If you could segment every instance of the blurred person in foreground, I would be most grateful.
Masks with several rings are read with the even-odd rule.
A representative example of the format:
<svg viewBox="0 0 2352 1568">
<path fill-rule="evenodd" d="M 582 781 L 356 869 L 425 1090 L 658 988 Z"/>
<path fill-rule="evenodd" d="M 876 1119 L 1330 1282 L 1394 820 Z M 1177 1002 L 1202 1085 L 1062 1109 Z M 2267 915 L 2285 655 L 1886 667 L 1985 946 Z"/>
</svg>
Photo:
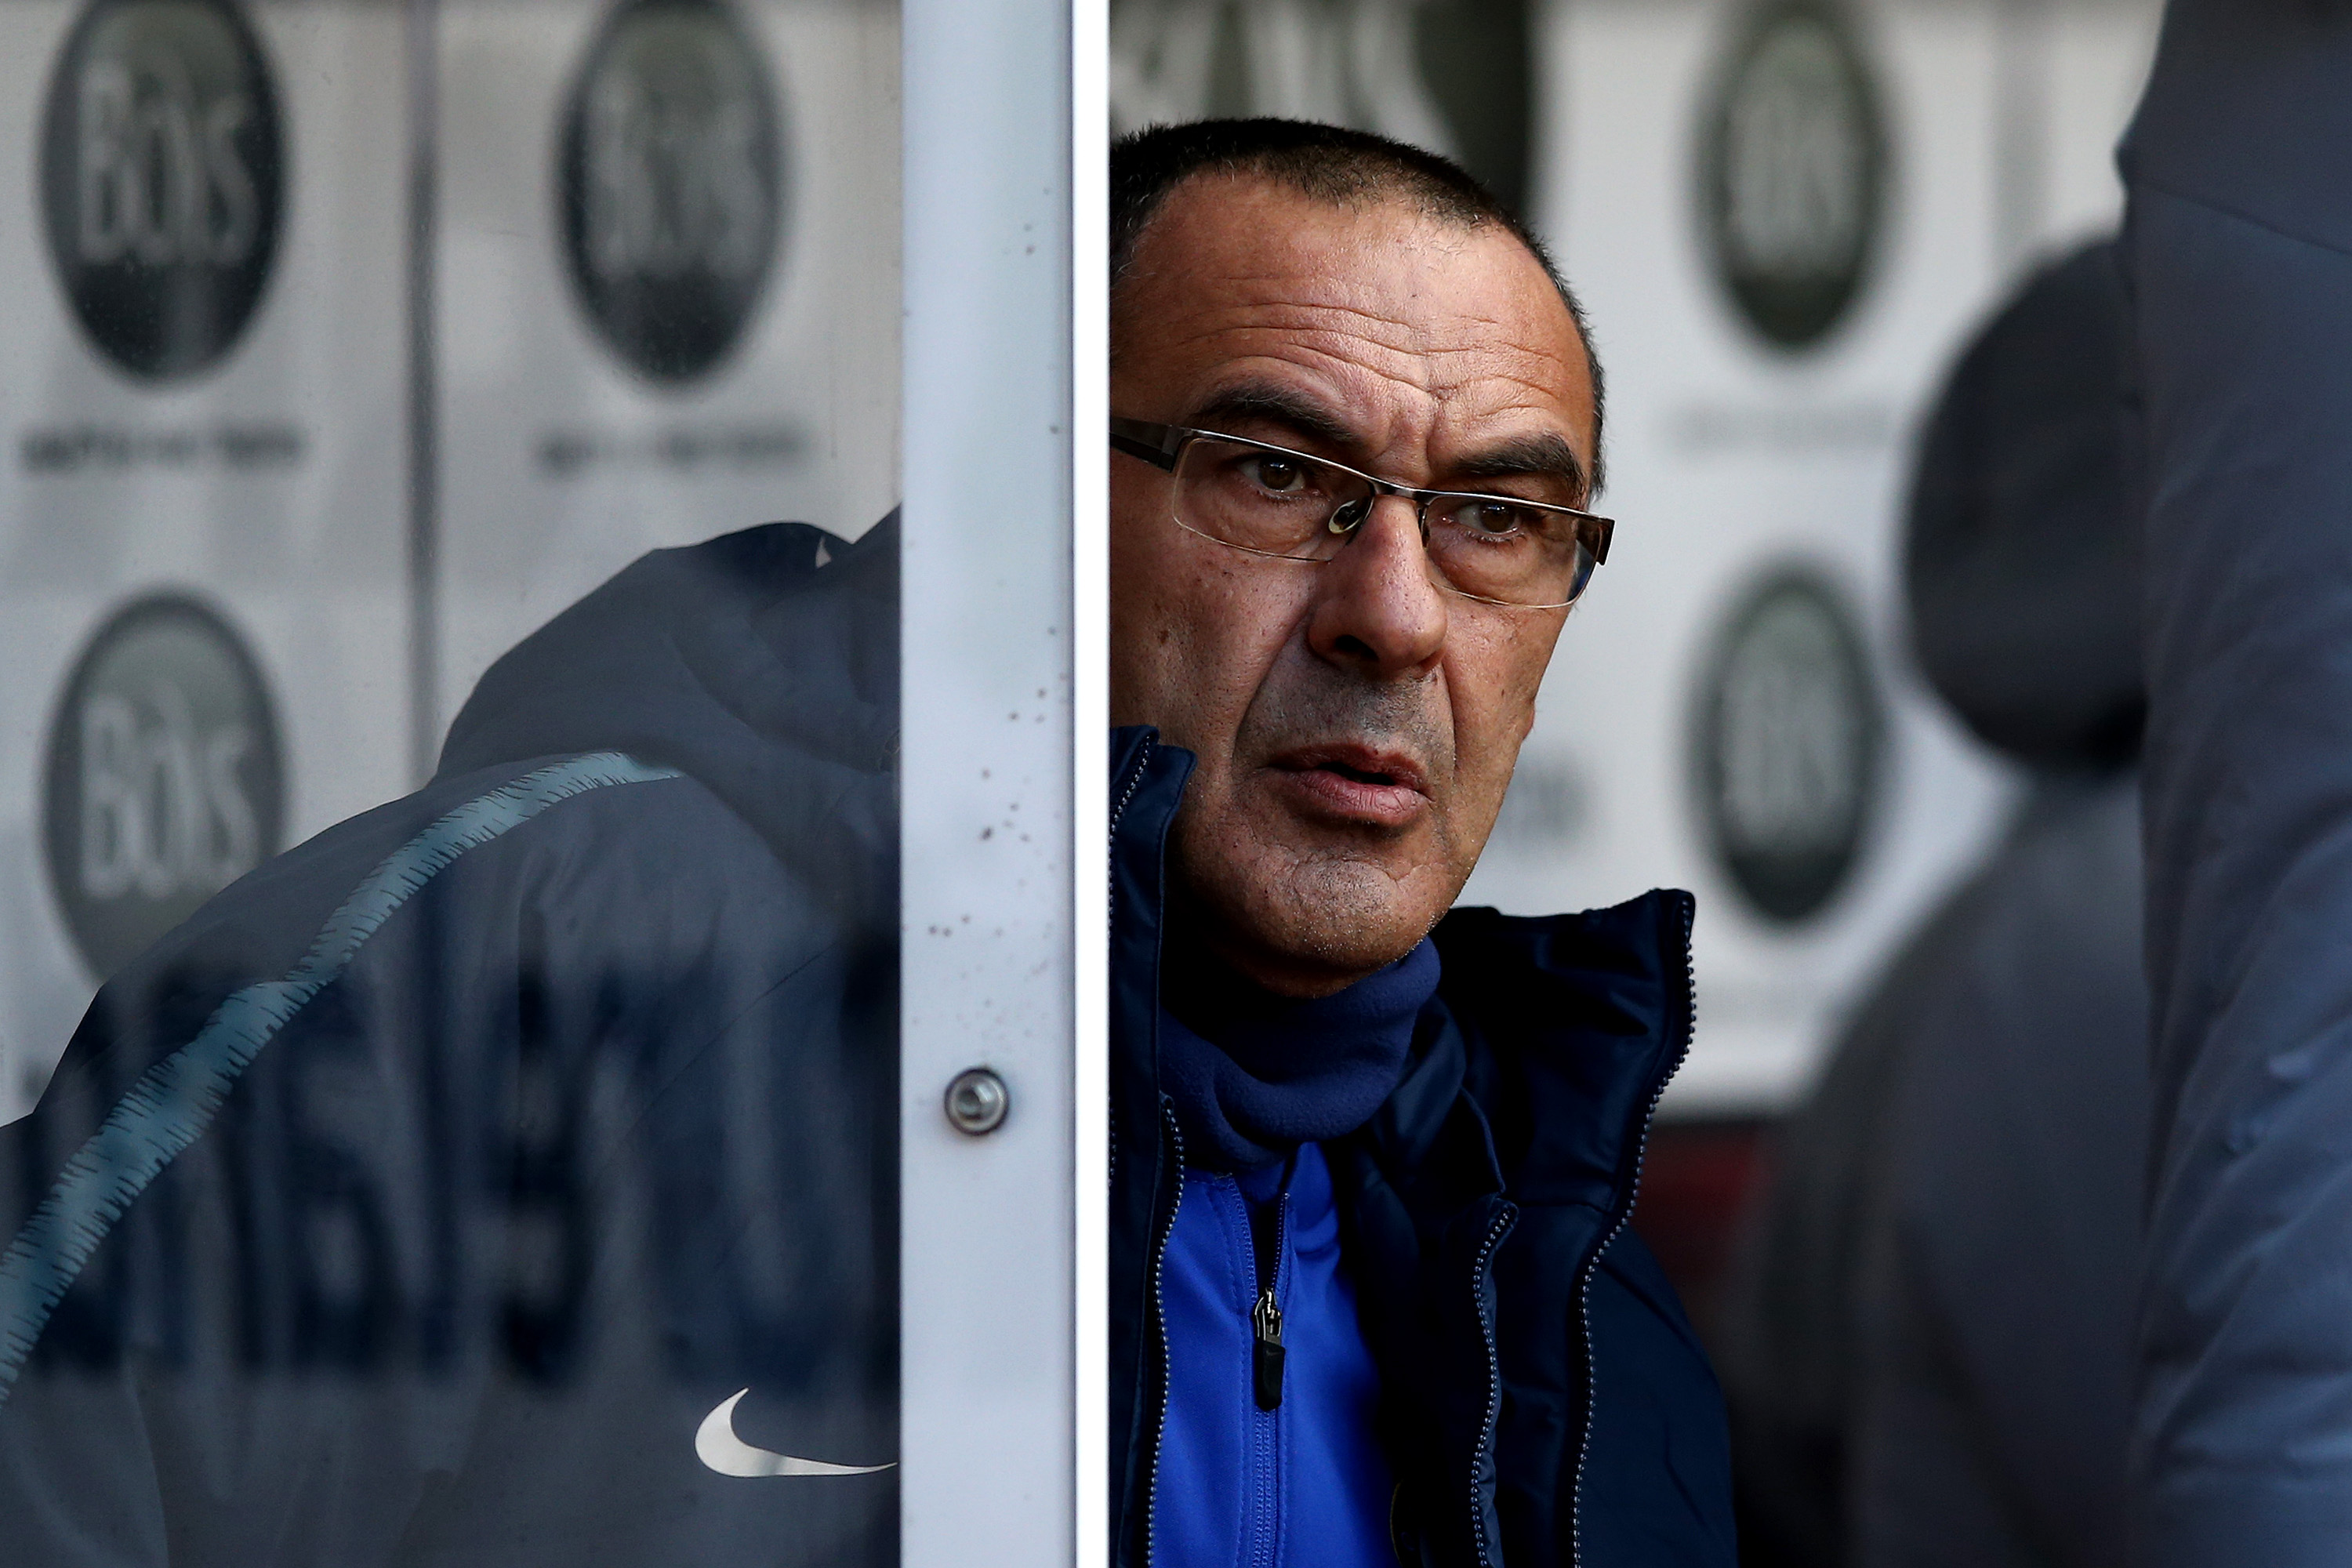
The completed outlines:
<svg viewBox="0 0 2352 1568">
<path fill-rule="evenodd" d="M 2136 1559 L 2155 1568 L 2250 1562 L 2282 1568 L 2343 1563 L 2352 1542 L 2352 194 L 2340 151 L 2352 143 L 2352 6 L 2308 0 L 2179 0 L 2168 9 L 2152 77 L 2120 156 L 2128 194 L 2124 253 L 2147 463 L 2147 583 L 2143 620 L 2149 706 L 2144 789 L 2154 1079 L 2147 1243 L 2137 1314 L 2132 1478 Z"/>
<path fill-rule="evenodd" d="M 452 725 L 433 782 L 264 863 L 104 984 L 35 1110 L 0 1136 L 0 1561 L 32 1565 L 874 1564 L 897 1561 L 897 527 L 887 521 L 854 543 L 795 523 L 645 556 L 492 665 Z"/>
<path fill-rule="evenodd" d="M 848 541 L 781 523 L 642 559 L 498 662 L 457 716 L 433 784 L 264 865 L 105 985 L 35 1112 L 0 1138 L 0 1540 L 13 1563 L 202 1564 L 885 1564 L 897 1560 L 897 528 Z M 1733 1550 L 1721 1397 L 1670 1289 L 1626 1225 L 1650 1110 L 1690 1040 L 1687 894 L 1538 921 L 1448 909 L 1486 844 L 1566 614 L 1603 557 L 1598 374 L 1570 300 L 1528 234 L 1455 166 L 1410 147 L 1322 127 L 1259 121 L 1176 128 L 1122 143 L 1115 155 L 1112 482 L 1113 639 L 1111 1472 L 1113 1548 L 1121 1564 L 1727 1564 Z"/>
<path fill-rule="evenodd" d="M 1734 1417 L 1745 1555 L 1751 1565 L 2095 1565 L 2123 1562 L 2129 1329 L 2147 1103 L 2136 757 L 2144 710 L 2137 649 L 2138 542 L 2124 477 L 2125 302 L 2112 244 L 2098 243 L 2036 274 L 1964 352 L 1927 426 L 1911 493 L 1906 571 L 1914 648 L 1923 673 L 1978 737 L 2021 768 L 2027 793 L 2003 841 L 1898 953 L 1858 1011 L 1810 1102 L 1775 1135 L 1772 1185 L 1746 1239 L 1719 1348 Z"/>
</svg>

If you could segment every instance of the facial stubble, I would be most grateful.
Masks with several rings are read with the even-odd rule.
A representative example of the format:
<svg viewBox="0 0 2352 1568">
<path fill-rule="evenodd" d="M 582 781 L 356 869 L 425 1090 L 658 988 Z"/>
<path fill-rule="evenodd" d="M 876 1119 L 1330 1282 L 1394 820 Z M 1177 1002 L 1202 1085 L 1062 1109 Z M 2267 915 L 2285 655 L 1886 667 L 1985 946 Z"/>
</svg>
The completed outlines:
<svg viewBox="0 0 2352 1568">
<path fill-rule="evenodd" d="M 1179 890 L 1210 942 L 1249 969 L 1255 958 L 1327 975 L 1333 989 L 1411 951 L 1448 908 L 1468 874 L 1492 820 L 1467 822 L 1444 679 L 1436 670 L 1407 679 L 1374 680 L 1315 658 L 1278 663 L 1244 712 L 1214 798 L 1189 797 L 1172 842 Z M 1274 788 L 1275 758 L 1332 743 L 1407 754 L 1419 765 L 1430 806 L 1403 826 L 1301 817 Z M 1435 890 L 1411 886 L 1432 877 L 1443 882 Z M 1465 829 L 1478 841 L 1465 847 Z"/>
</svg>

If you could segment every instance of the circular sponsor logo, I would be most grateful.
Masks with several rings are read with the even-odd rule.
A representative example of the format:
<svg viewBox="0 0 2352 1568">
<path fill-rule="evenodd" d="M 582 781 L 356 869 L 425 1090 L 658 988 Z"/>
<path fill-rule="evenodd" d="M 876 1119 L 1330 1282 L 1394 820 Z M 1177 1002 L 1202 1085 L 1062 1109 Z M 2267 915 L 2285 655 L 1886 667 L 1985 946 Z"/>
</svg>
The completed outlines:
<svg viewBox="0 0 2352 1568">
<path fill-rule="evenodd" d="M 1704 668 L 1696 717 L 1695 782 L 1700 815 L 1712 848 L 1735 886 L 1758 911 L 1779 921 L 1798 922 L 1820 911 L 1844 883 L 1862 850 L 1877 785 L 1881 714 L 1863 637 L 1839 595 L 1810 571 L 1789 569 L 1769 574 L 1738 603 Z"/>
<path fill-rule="evenodd" d="M 561 141 L 559 181 L 562 227 L 570 274 L 589 319 L 622 361 L 657 383 L 686 383 L 712 370 L 740 340 L 772 267 L 783 222 L 783 140 L 774 92 L 761 56 L 735 14 L 719 0 L 625 0 L 612 12 L 590 50 L 570 98 Z"/>
<path fill-rule="evenodd" d="M 91 341 L 112 363 L 138 377 L 163 381 L 196 374 L 216 363 L 236 342 L 256 310 L 268 278 L 280 225 L 283 152 L 277 99 L 257 38 L 232 0 L 92 0 L 68 34 L 50 81 L 42 135 L 40 178 L 50 252 L 70 306 Z"/>
<path fill-rule="evenodd" d="M 94 974 L 109 975 L 281 846 L 285 783 L 277 721 L 259 667 L 236 632 L 213 611 L 186 598 L 163 595 L 137 602 L 112 616 L 96 633 L 72 670 L 48 732 L 44 806 L 45 843 L 50 881 L 76 944 Z"/>
<path fill-rule="evenodd" d="M 1821 341 L 1848 312 L 1866 281 L 1879 237 L 1889 162 L 1878 89 L 1850 20 L 1835 0 L 1766 0 L 1749 11 L 1717 79 L 1700 142 L 1703 226 L 1717 277 L 1742 316 L 1769 342 L 1800 349 Z"/>
<path fill-rule="evenodd" d="M 1114 132 L 1212 116 L 1274 115 L 1341 124 L 1382 134 L 1455 158 L 1512 210 L 1524 210 L 1529 170 L 1535 58 L 1530 0 L 1326 0 L 1320 4 L 1272 5 L 1235 0 L 1114 0 L 1110 19 L 1110 96 Z"/>
</svg>

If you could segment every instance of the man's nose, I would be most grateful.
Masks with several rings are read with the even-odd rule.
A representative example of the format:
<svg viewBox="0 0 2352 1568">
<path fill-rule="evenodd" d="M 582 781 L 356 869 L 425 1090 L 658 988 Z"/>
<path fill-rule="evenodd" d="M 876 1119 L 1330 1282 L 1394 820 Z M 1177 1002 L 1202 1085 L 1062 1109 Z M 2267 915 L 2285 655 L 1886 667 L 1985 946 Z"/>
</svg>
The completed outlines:
<svg viewBox="0 0 2352 1568">
<path fill-rule="evenodd" d="M 1311 649 L 1327 660 L 1375 679 L 1405 679 L 1428 673 L 1442 653 L 1447 625 L 1447 595 L 1435 584 L 1419 529 L 1416 505 L 1402 497 L 1380 498 L 1352 540 L 1319 569 L 1318 596 L 1307 631 Z"/>
</svg>

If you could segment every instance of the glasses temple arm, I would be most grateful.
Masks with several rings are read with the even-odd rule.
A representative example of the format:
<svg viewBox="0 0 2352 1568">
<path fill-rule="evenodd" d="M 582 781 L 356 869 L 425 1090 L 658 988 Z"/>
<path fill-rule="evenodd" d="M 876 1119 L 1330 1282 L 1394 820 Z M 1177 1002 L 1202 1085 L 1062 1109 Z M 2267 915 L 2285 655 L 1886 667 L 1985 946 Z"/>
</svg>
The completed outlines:
<svg viewBox="0 0 2352 1568">
<path fill-rule="evenodd" d="M 1175 469 L 1183 443 L 1182 434 L 1169 426 L 1118 418 L 1110 420 L 1109 442 L 1113 448 L 1171 472 Z"/>
</svg>

